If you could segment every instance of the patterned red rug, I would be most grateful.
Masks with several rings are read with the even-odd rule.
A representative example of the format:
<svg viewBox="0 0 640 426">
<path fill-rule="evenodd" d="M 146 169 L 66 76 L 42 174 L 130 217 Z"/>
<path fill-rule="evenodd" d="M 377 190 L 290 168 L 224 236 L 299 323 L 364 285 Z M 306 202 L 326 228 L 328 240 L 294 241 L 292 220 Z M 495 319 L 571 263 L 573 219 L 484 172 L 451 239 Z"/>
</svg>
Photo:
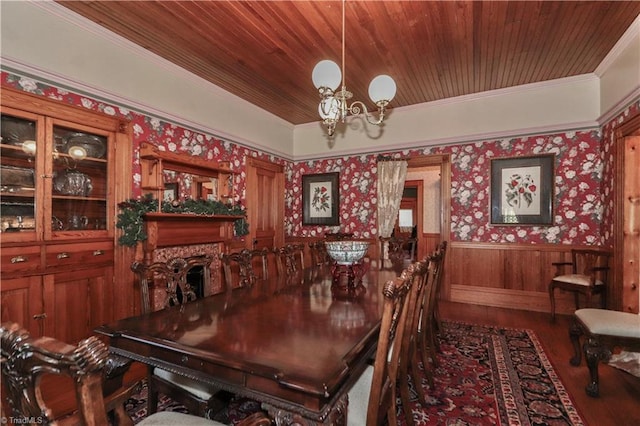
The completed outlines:
<svg viewBox="0 0 640 426">
<path fill-rule="evenodd" d="M 441 351 L 438 355 L 439 366 L 434 377 L 436 389 L 430 390 L 425 379 L 422 384 L 429 399 L 427 407 L 419 403 L 415 391 L 411 406 L 414 422 L 417 426 L 428 425 L 466 426 L 477 425 L 571 425 L 580 426 L 584 423 L 559 379 L 533 331 L 453 322 L 444 322 L 440 339 Z M 245 399 L 232 399 L 227 407 L 216 416 L 216 420 L 232 425 L 260 408 L 257 402 Z M 146 415 L 146 387 L 129 401 L 126 408 L 136 423 Z M 158 409 L 186 412 L 185 408 L 161 395 Z M 401 424 L 406 424 L 403 412 L 399 409 L 398 416 Z"/>
<path fill-rule="evenodd" d="M 440 339 L 441 351 L 438 355 L 439 366 L 434 376 L 435 386 L 430 391 L 425 379 L 422 384 L 429 399 L 427 406 L 421 406 L 415 393 L 411 408 L 415 425 L 585 425 L 543 350 L 537 337 L 533 331 L 451 322 L 444 322 Z M 400 421 L 405 424 L 403 412 L 399 412 Z"/>
</svg>

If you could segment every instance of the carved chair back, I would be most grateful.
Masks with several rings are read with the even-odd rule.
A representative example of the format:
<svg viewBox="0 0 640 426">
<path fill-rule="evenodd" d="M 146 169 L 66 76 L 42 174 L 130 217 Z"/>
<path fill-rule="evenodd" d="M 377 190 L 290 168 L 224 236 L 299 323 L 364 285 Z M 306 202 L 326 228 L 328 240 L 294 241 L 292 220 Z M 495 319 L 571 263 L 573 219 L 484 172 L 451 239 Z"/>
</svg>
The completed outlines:
<svg viewBox="0 0 640 426">
<path fill-rule="evenodd" d="M 123 389 L 103 398 L 103 373 L 109 359 L 109 351 L 105 344 L 94 336 L 79 342 L 78 346 L 72 346 L 49 337 L 32 338 L 27 331 L 15 323 L 5 322 L 0 327 L 1 351 L 1 366 L 4 415 L 17 419 L 30 419 L 30 423 L 41 424 L 58 423 L 43 397 L 41 388 L 42 378 L 48 375 L 56 375 L 70 377 L 75 387 L 77 410 L 64 419 L 65 424 L 108 425 L 107 411 L 114 409 L 118 424 L 133 424 L 124 408 L 124 400 L 132 394 L 134 389 Z"/>
<path fill-rule="evenodd" d="M 150 291 L 150 287 L 162 287 L 165 293 L 164 299 L 162 303 L 162 308 L 182 304 L 196 299 L 197 295 L 191 285 L 187 280 L 188 272 L 196 267 L 202 267 L 203 271 L 203 286 L 208 289 L 211 277 L 210 268 L 213 257 L 208 255 L 183 258 L 178 257 L 170 259 L 166 262 L 155 262 L 150 264 L 146 264 L 141 262 L 135 262 L 131 265 L 131 269 L 138 275 L 140 283 L 142 310 L 143 314 L 152 311 Z"/>
<path fill-rule="evenodd" d="M 258 279 L 254 272 L 252 264 L 252 254 L 250 250 L 246 249 L 242 249 L 241 251 L 221 254 L 220 258 L 222 262 L 225 283 L 227 291 L 230 291 L 234 288 L 241 287 L 252 287 Z M 236 285 L 233 284 L 235 280 Z"/>
<path fill-rule="evenodd" d="M 296 243 L 292 244 L 288 244 L 282 247 L 276 249 L 276 258 L 278 273 L 281 277 L 287 277 L 300 274 L 304 271 L 304 244 L 299 244 Z"/>
<path fill-rule="evenodd" d="M 317 241 L 311 242 L 308 244 L 310 251 L 311 258 L 311 262 L 313 266 L 322 266 L 330 264 L 330 258 L 327 252 L 325 243 L 322 239 Z"/>
</svg>

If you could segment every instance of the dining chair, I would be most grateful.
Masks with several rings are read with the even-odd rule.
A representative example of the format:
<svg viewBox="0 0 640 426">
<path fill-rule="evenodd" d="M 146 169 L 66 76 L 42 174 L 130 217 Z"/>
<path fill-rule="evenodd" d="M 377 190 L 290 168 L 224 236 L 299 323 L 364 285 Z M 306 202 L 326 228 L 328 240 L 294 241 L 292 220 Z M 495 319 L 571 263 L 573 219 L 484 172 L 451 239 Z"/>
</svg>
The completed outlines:
<svg viewBox="0 0 640 426">
<path fill-rule="evenodd" d="M 425 372 L 434 370 L 438 365 L 436 353 L 439 349 L 439 343 L 437 337 L 439 331 L 442 327 L 437 316 L 438 302 L 438 293 L 444 265 L 444 260 L 446 249 L 446 242 L 435 250 L 428 258 L 429 279 L 432 281 L 432 285 L 428 286 L 428 293 L 424 295 L 426 298 L 422 307 L 419 324 L 418 347 L 421 354 L 423 365 Z M 433 386 L 433 380 L 428 376 L 430 385 Z"/>
<path fill-rule="evenodd" d="M 426 403 L 427 399 L 422 386 L 422 377 L 419 370 L 418 345 L 420 326 L 419 326 L 421 311 L 429 289 L 433 284 L 427 259 L 423 261 L 413 263 L 403 270 L 400 276 L 404 279 L 411 279 L 413 283 L 407 300 L 408 312 L 401 344 L 401 360 L 398 372 L 398 385 L 406 422 L 409 426 L 414 424 L 410 406 L 411 399 L 409 381 L 410 376 L 421 403 Z M 426 365 L 424 369 L 427 375 L 431 388 L 433 388 L 433 375 Z"/>
<path fill-rule="evenodd" d="M 322 240 L 312 242 L 308 243 L 309 249 L 310 249 L 311 259 L 312 266 L 325 266 L 329 264 L 330 258 L 327 253 L 325 242 Z"/>
<path fill-rule="evenodd" d="M 136 385 L 122 387 L 107 397 L 103 397 L 103 380 L 104 372 L 109 356 L 109 349 L 104 343 L 94 336 L 79 342 L 76 347 L 49 337 L 33 338 L 17 323 L 6 322 L 0 326 L 1 356 L 0 360 L 3 390 L 3 415 L 10 418 L 22 420 L 29 419 L 30 424 L 82 425 L 92 426 L 125 425 L 133 425 L 133 420 L 127 415 L 124 402 L 139 389 Z M 52 411 L 42 397 L 41 386 L 43 377 L 49 375 L 64 376 L 74 383 L 77 410 L 61 419 L 53 418 Z M 149 415 L 137 424 L 142 426 L 159 425 L 168 425 L 221 426 L 221 423 L 192 415 L 175 412 L 161 412 Z M 262 412 L 257 412 L 239 423 L 243 426 L 257 426 L 270 425 L 272 421 Z M 109 420 L 108 411 L 114 411 L 114 418 Z"/>
<path fill-rule="evenodd" d="M 224 253 L 220 255 L 227 292 L 230 291 L 234 288 L 239 287 L 251 287 L 255 284 L 257 277 L 253 270 L 252 259 L 252 252 L 247 249 L 242 249 L 240 252 Z"/>
<path fill-rule="evenodd" d="M 442 328 L 441 318 L 439 310 L 439 306 L 440 294 L 442 286 L 442 281 L 445 264 L 448 241 L 442 241 L 437 246 L 434 254 L 441 255 L 441 259 L 439 261 L 436 280 L 434 284 L 433 291 L 436 293 L 433 295 L 434 299 L 433 313 L 432 317 L 434 329 L 437 334 Z M 437 338 L 434 343 L 438 344 Z"/>
<path fill-rule="evenodd" d="M 293 275 L 300 274 L 304 271 L 305 264 L 304 261 L 304 244 L 293 243 L 291 244 L 287 244 L 279 248 L 275 249 L 278 274 L 282 277 L 289 277 Z"/>
<path fill-rule="evenodd" d="M 199 267 L 203 268 L 203 279 L 210 280 L 210 267 L 213 257 L 208 255 L 183 258 L 173 258 L 164 263 L 160 261 L 149 264 L 134 262 L 130 268 L 139 276 L 140 288 L 142 299 L 142 313 L 152 312 L 150 288 L 160 287 L 163 291 L 153 293 L 162 295 L 159 305 L 165 308 L 182 304 L 195 300 L 197 296 L 187 279 L 187 274 L 192 268 Z M 191 413 L 208 418 L 212 416 L 223 407 L 216 395 L 218 390 L 198 381 L 160 368 L 149 366 L 147 375 L 148 387 L 148 414 L 157 412 L 158 394 L 160 392 L 183 404 Z"/>
<path fill-rule="evenodd" d="M 404 255 L 403 242 L 402 240 L 392 236 L 393 237 L 379 237 L 379 249 L 380 263 L 379 270 L 397 270 L 403 267 Z M 387 257 L 385 260 L 385 246 L 386 248 Z"/>
<path fill-rule="evenodd" d="M 373 366 L 368 365 L 362 374 L 348 392 L 347 425 L 362 426 L 365 422 L 367 426 L 379 425 L 387 423 L 391 426 L 397 426 L 397 386 L 398 368 L 401 362 L 407 362 L 401 358 L 401 344 L 408 315 L 408 307 L 407 300 L 413 284 L 413 278 L 404 276 L 396 278 L 387 282 L 382 291 L 383 298 L 381 323 L 375 359 Z"/>
<path fill-rule="evenodd" d="M 552 321 L 555 321 L 555 313 L 556 309 L 555 296 L 555 289 L 560 289 L 565 291 L 574 292 L 575 310 L 579 309 L 579 294 L 586 296 L 586 307 L 591 307 L 591 300 L 593 296 L 599 293 L 601 308 L 606 308 L 607 275 L 609 268 L 608 264 L 611 253 L 607 251 L 598 249 L 571 249 L 571 262 L 555 262 L 551 264 L 556 268 L 554 277 L 551 281 L 548 288 L 551 307 L 551 315 Z M 568 267 L 569 273 L 566 272 Z"/>
<path fill-rule="evenodd" d="M 250 251 L 252 262 L 253 269 L 255 266 L 255 260 L 258 259 L 260 263 L 260 275 L 256 277 L 259 279 L 265 280 L 269 278 L 269 267 L 268 258 L 270 251 L 267 247 L 260 249 L 254 249 Z M 255 275 L 255 269 L 254 272 Z"/>
</svg>

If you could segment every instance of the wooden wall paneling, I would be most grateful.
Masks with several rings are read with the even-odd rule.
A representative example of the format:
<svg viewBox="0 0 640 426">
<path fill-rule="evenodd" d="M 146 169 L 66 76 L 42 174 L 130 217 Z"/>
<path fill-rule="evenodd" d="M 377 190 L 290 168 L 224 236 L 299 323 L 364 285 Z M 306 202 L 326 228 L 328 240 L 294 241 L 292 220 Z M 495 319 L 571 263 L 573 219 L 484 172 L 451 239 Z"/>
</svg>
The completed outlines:
<svg viewBox="0 0 640 426">
<path fill-rule="evenodd" d="M 463 243 L 451 244 L 447 251 L 447 255 L 450 259 L 449 269 L 451 285 L 470 285 L 476 287 L 486 287 L 503 288 L 503 261 L 501 251 L 471 244 Z"/>
<path fill-rule="evenodd" d="M 432 253 L 437 247 L 440 242 L 441 238 L 441 234 L 427 233 L 423 233 L 418 244 L 419 249 L 419 253 L 425 253 L 417 258 L 420 260 L 426 256 Z M 422 250 L 420 250 L 420 246 L 422 246 Z"/>
<path fill-rule="evenodd" d="M 544 312 L 550 312 L 550 304 L 548 294 L 548 285 L 556 269 L 550 265 L 553 261 L 570 260 L 570 250 L 575 246 L 508 244 L 467 243 L 453 242 L 449 245 L 447 256 L 449 260 L 445 267 L 449 280 L 444 282 L 440 298 L 451 301 Z M 556 292 L 557 311 L 561 313 L 571 313 L 575 308 L 572 294 L 564 292 Z"/>
<path fill-rule="evenodd" d="M 112 300 L 114 305 L 113 312 L 115 319 L 126 318 L 140 312 L 140 305 L 139 288 L 135 286 L 135 274 L 131 271 L 130 266 L 134 260 L 142 260 L 142 245 L 139 243 L 137 248 L 122 246 L 117 242 L 121 232 L 115 229 L 115 221 L 119 212 L 117 205 L 131 198 L 133 185 L 132 160 L 133 155 L 132 136 L 132 126 L 128 123 L 123 123 L 116 136 L 115 157 L 115 181 L 112 185 L 115 199 L 114 221 L 110 223 L 114 230 L 114 280 Z M 138 252 L 138 259 L 135 258 Z"/>
<path fill-rule="evenodd" d="M 640 278 L 638 274 L 638 255 L 640 234 L 636 233 L 638 229 L 638 211 L 640 207 L 629 199 L 632 193 L 638 193 L 638 166 L 637 141 L 640 136 L 640 112 L 629 118 L 615 130 L 615 140 L 613 148 L 614 165 L 613 176 L 614 208 L 613 220 L 614 226 L 613 244 L 614 244 L 610 290 L 608 294 L 607 303 L 609 309 L 638 313 L 640 302 Z M 627 151 L 627 142 L 631 145 Z"/>
</svg>

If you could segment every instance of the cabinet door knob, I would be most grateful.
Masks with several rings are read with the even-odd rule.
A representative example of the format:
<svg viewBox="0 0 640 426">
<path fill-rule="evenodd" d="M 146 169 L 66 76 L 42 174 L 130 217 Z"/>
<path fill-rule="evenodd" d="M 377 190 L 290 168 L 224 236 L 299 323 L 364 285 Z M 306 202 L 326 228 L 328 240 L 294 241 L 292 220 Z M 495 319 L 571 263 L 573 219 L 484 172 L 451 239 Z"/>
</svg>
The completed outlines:
<svg viewBox="0 0 640 426">
<path fill-rule="evenodd" d="M 66 252 L 62 252 L 57 255 L 57 259 L 66 259 L 70 257 L 70 255 Z"/>
<path fill-rule="evenodd" d="M 37 314 L 33 316 L 33 319 L 38 320 L 45 319 L 47 318 L 47 314 L 45 313 L 40 313 L 42 314 Z"/>
<path fill-rule="evenodd" d="M 99 249 L 100 250 L 96 250 L 93 252 L 93 256 L 99 256 L 104 255 L 104 251 Z"/>
<path fill-rule="evenodd" d="M 55 177 L 51 174 L 52 175 L 47 174 L 43 174 L 42 173 L 41 178 L 52 178 Z"/>
<path fill-rule="evenodd" d="M 14 264 L 19 263 L 23 263 L 27 261 L 28 259 L 27 257 L 23 256 L 18 256 L 11 258 L 11 263 Z"/>
</svg>

